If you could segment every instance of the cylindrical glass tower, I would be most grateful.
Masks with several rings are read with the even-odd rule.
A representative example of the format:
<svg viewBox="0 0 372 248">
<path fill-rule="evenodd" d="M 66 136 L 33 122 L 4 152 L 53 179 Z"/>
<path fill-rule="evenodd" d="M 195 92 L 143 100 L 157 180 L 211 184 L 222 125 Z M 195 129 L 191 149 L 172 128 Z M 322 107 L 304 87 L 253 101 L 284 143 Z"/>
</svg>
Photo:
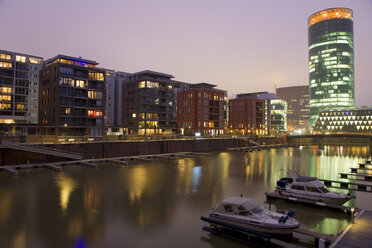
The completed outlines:
<svg viewBox="0 0 372 248">
<path fill-rule="evenodd" d="M 353 14 L 352 10 L 344 8 L 332 8 L 316 12 L 308 18 L 309 70 L 310 108 L 310 123 L 313 128 L 320 112 L 326 108 L 352 107 L 355 105 L 354 90 L 354 53 L 353 30 Z"/>
</svg>

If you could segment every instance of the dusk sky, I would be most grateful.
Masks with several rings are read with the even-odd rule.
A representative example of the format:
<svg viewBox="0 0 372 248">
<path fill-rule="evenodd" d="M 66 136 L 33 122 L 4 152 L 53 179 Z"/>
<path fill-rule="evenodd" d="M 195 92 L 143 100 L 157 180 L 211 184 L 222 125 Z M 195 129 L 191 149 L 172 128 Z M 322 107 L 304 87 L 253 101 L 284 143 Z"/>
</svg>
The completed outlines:
<svg viewBox="0 0 372 248">
<path fill-rule="evenodd" d="M 47 59 L 58 54 L 63 54 L 97 61 L 105 68 L 128 72 L 135 72 L 147 69 L 172 74 L 176 80 L 193 83 L 206 82 L 218 85 L 218 88 L 227 90 L 229 96 L 239 93 L 258 91 L 267 91 L 274 92 L 274 82 L 279 87 L 301 85 L 308 85 L 308 47 L 307 18 L 313 13 L 323 9 L 334 7 L 346 7 L 352 9 L 354 13 L 355 88 L 357 105 L 372 105 L 372 62 L 372 0 L 199 0 L 146 0 L 62 0 L 0 0 L 0 49 L 41 56 Z"/>
</svg>

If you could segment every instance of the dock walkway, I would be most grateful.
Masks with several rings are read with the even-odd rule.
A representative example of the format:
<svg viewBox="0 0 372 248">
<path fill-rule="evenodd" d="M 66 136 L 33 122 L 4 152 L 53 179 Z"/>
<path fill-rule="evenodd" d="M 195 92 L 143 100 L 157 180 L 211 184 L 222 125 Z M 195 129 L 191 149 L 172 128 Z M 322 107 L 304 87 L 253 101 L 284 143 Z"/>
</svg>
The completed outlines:
<svg viewBox="0 0 372 248">
<path fill-rule="evenodd" d="M 329 247 L 341 248 L 364 247 L 371 247 L 372 243 L 372 237 L 371 233 L 372 227 L 372 211 L 363 210 L 358 216 L 354 224 L 350 224 L 334 243 Z"/>
</svg>

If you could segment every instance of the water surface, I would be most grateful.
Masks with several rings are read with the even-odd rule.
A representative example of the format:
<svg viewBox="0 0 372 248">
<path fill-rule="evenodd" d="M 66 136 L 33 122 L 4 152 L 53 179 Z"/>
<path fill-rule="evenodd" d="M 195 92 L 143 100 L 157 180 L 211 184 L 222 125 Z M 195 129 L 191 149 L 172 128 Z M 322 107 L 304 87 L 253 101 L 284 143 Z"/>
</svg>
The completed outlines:
<svg viewBox="0 0 372 248">
<path fill-rule="evenodd" d="M 202 231 L 202 226 L 207 224 L 200 220 L 201 215 L 207 216 L 210 209 L 229 196 L 243 196 L 253 198 L 268 207 L 264 193 L 272 191 L 275 187 L 277 179 L 282 176 L 286 170 L 295 170 L 302 175 L 338 180 L 338 173 L 347 171 L 369 157 L 368 147 L 312 147 L 264 150 L 250 153 L 236 152 L 214 152 L 207 156 L 199 156 L 174 160 L 157 159 L 152 162 L 133 162 L 128 165 L 108 164 L 101 164 L 98 169 L 80 166 L 66 166 L 61 173 L 46 169 L 23 170 L 18 177 L 0 172 L 0 247 L 136 247 L 245 247 L 233 241 L 211 235 Z M 349 216 L 343 212 L 287 203 L 282 201 L 274 201 L 271 207 L 280 211 L 293 210 L 302 227 L 317 232 L 335 234 L 349 224 Z M 357 192 L 357 199 L 346 204 L 370 209 L 372 201 L 372 193 Z"/>
</svg>

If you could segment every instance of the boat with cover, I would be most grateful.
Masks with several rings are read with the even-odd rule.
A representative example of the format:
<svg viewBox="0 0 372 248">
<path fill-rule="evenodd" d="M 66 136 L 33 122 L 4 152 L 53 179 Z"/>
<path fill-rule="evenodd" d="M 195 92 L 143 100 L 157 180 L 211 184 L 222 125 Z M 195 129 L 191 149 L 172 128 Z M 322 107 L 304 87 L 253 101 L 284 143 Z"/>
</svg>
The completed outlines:
<svg viewBox="0 0 372 248">
<path fill-rule="evenodd" d="M 213 220 L 216 220 L 220 223 L 225 223 L 236 226 L 242 229 L 242 230 L 247 229 L 259 232 L 280 235 L 290 235 L 294 230 L 300 226 L 299 222 L 293 218 L 294 213 L 290 212 L 286 215 L 270 211 L 254 200 L 249 198 L 231 197 L 221 202 L 218 206 L 210 211 L 209 218 Z"/>
<path fill-rule="evenodd" d="M 320 182 L 318 178 L 314 177 L 299 176 L 296 178 L 294 178 L 292 173 L 289 177 L 285 177 L 278 180 L 275 192 L 281 195 L 286 196 L 306 199 L 310 200 L 323 202 L 331 204 L 342 205 L 353 197 L 349 194 L 347 194 L 330 191 L 326 188 L 322 182 Z"/>
</svg>

